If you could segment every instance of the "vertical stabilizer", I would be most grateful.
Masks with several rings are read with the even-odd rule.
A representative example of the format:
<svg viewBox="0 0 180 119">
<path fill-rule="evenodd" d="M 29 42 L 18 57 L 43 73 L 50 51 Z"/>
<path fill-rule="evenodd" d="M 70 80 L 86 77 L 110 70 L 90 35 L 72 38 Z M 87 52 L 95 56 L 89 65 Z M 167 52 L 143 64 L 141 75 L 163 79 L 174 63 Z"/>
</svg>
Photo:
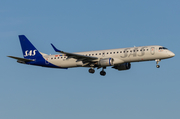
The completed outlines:
<svg viewBox="0 0 180 119">
<path fill-rule="evenodd" d="M 31 59 L 36 59 L 38 57 L 42 57 L 42 55 L 40 53 L 33 45 L 26 37 L 25 35 L 19 35 L 19 39 L 21 44 L 22 50 L 24 57 L 24 58 Z"/>
</svg>

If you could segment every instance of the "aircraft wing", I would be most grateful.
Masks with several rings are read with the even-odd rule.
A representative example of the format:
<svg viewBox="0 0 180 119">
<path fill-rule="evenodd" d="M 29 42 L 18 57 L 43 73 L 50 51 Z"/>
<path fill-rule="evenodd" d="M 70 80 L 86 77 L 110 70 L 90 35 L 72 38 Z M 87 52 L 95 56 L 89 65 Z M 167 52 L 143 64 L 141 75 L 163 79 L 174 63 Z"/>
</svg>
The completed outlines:
<svg viewBox="0 0 180 119">
<path fill-rule="evenodd" d="M 11 56 L 6 56 L 14 59 L 18 59 L 16 60 L 26 62 L 34 61 L 35 60 L 22 58 Z"/>
<path fill-rule="evenodd" d="M 69 57 L 67 58 L 72 58 L 77 59 L 77 61 L 87 60 L 91 60 L 90 61 L 98 59 L 97 57 L 86 56 L 78 54 L 65 52 L 57 49 L 53 44 L 51 44 L 55 51 L 63 54 L 67 54 L 65 55 Z"/>
</svg>

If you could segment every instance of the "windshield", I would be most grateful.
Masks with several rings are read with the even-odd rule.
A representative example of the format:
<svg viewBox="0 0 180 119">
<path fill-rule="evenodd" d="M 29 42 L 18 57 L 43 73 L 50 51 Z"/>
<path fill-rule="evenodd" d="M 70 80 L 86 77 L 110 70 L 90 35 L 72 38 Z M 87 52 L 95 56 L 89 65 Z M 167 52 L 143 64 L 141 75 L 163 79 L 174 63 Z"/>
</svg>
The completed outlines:
<svg viewBox="0 0 180 119">
<path fill-rule="evenodd" d="M 159 47 L 159 50 L 166 49 L 168 48 L 165 47 Z"/>
</svg>

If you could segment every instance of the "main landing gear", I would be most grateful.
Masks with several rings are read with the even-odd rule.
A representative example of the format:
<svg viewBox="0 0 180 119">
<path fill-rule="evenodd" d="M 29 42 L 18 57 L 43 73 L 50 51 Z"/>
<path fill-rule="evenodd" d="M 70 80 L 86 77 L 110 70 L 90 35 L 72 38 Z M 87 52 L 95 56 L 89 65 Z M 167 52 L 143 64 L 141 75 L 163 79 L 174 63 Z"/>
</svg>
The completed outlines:
<svg viewBox="0 0 180 119">
<path fill-rule="evenodd" d="M 156 67 L 159 68 L 160 68 L 160 65 L 158 65 L 161 60 L 159 59 L 154 60 L 156 61 Z"/>
<path fill-rule="evenodd" d="M 103 70 L 105 69 L 104 67 L 100 73 L 101 76 L 105 76 L 106 74 L 107 73 Z"/>
<path fill-rule="evenodd" d="M 89 73 L 93 73 L 92 74 L 96 71 L 92 68 L 90 68 L 89 71 Z"/>
<path fill-rule="evenodd" d="M 107 68 L 105 67 L 103 67 L 102 71 L 100 73 L 101 76 L 105 76 L 106 74 L 107 73 L 103 70 Z M 93 74 L 94 72 L 95 74 L 95 70 L 92 68 L 90 68 L 89 71 L 89 73 Z"/>
</svg>

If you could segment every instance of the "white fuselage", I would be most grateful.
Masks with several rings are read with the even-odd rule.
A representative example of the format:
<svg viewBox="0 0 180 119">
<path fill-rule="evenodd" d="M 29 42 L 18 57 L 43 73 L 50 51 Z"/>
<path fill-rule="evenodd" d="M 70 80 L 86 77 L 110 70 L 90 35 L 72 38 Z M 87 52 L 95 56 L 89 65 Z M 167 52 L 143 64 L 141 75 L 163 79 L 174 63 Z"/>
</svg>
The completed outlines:
<svg viewBox="0 0 180 119">
<path fill-rule="evenodd" d="M 100 50 L 96 51 L 80 52 L 74 53 L 86 56 L 98 57 L 96 58 L 99 58 L 93 61 L 96 62 L 104 58 L 113 58 L 116 65 L 117 64 L 121 64 L 127 62 L 136 62 L 154 60 L 159 59 L 163 59 L 170 58 L 174 56 L 174 53 L 170 51 L 167 49 L 160 49 L 161 46 L 153 45 L 155 46 L 146 46 L 138 47 L 122 48 L 118 49 Z M 47 62 L 48 64 L 48 62 L 60 67 L 65 68 L 78 67 L 82 67 L 86 65 L 81 61 L 77 61 L 77 59 L 71 58 L 67 58 L 69 57 L 62 55 L 64 54 L 59 54 L 55 55 L 43 55 L 43 56 Z"/>
</svg>

